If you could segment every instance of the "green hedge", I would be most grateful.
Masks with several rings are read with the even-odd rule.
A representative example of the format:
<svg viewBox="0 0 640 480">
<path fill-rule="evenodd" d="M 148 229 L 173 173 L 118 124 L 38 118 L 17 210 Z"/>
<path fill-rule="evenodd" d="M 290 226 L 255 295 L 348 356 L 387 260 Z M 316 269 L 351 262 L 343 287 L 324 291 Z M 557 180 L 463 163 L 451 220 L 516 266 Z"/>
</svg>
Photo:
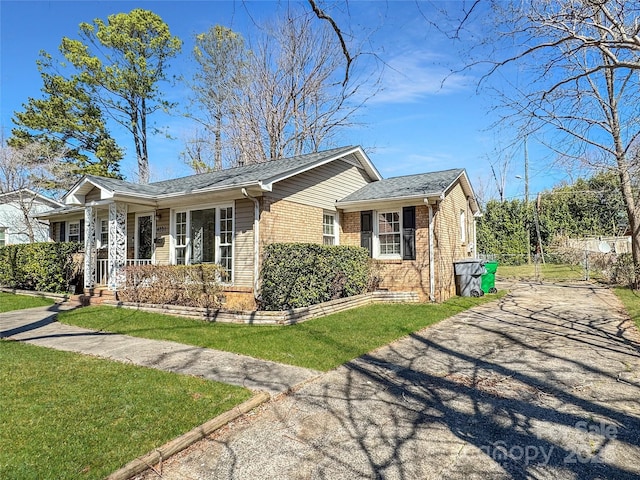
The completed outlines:
<svg viewBox="0 0 640 480">
<path fill-rule="evenodd" d="M 69 286 L 78 282 L 80 269 L 73 255 L 82 250 L 82 245 L 74 242 L 66 243 L 40 243 L 11 245 L 0 247 L 0 285 L 11 288 L 41 291 L 46 292 L 61 293 L 69 291 Z"/>
<path fill-rule="evenodd" d="M 339 298 L 351 296 L 366 292 L 370 281 L 370 260 L 366 249 L 352 246 L 328 246 L 316 244 L 277 243 L 268 245 L 265 249 L 261 274 L 260 309 L 265 310 L 283 310 L 311 305 Z"/>
</svg>

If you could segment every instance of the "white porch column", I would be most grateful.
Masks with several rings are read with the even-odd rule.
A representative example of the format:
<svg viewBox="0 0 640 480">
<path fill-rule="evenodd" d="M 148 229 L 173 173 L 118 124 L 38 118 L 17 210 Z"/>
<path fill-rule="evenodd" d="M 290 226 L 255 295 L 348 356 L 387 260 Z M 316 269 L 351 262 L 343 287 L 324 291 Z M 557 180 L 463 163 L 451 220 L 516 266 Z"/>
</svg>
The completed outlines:
<svg viewBox="0 0 640 480">
<path fill-rule="evenodd" d="M 95 208 L 91 206 L 86 206 L 85 211 L 84 228 L 85 232 L 84 247 L 84 287 L 90 289 L 95 286 L 96 278 L 96 257 L 96 216 Z"/>
<path fill-rule="evenodd" d="M 127 219 L 127 205 L 119 202 L 114 202 L 109 205 L 108 265 L 108 285 L 110 290 L 115 290 L 124 285 L 125 281 L 124 269 L 126 265 L 126 239 L 127 231 L 126 227 Z"/>
</svg>

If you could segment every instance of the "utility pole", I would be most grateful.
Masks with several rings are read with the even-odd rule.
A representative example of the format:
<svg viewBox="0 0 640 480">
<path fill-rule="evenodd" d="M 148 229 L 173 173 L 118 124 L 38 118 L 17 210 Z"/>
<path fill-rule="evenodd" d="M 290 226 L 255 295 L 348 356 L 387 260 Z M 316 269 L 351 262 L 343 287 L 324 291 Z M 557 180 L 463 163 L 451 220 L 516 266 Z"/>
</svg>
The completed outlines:
<svg viewBox="0 0 640 480">
<path fill-rule="evenodd" d="M 530 235 L 529 216 L 528 212 L 529 196 L 529 161 L 528 157 L 527 136 L 524 136 L 524 180 L 525 196 L 524 203 L 526 219 L 526 235 L 527 257 L 527 263 L 531 265 L 531 248 Z"/>
</svg>

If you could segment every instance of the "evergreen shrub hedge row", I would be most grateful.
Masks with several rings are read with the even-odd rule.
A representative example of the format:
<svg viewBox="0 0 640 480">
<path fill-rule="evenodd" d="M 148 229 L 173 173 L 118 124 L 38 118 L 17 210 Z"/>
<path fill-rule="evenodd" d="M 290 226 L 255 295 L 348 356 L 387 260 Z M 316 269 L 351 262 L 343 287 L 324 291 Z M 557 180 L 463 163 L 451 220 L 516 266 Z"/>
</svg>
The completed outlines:
<svg viewBox="0 0 640 480">
<path fill-rule="evenodd" d="M 56 243 L 44 242 L 43 243 L 21 244 L 0 247 L 0 285 L 11 288 L 57 293 L 64 293 L 69 291 L 70 287 L 79 283 L 80 266 L 75 255 L 82 249 L 82 245 L 75 242 Z"/>
<path fill-rule="evenodd" d="M 261 273 L 260 310 L 284 310 L 316 304 L 335 299 L 352 296 L 366 292 L 370 283 L 371 267 L 367 249 L 350 246 L 333 246 L 314 244 L 292 243 L 274 243 L 265 247 Z"/>
</svg>

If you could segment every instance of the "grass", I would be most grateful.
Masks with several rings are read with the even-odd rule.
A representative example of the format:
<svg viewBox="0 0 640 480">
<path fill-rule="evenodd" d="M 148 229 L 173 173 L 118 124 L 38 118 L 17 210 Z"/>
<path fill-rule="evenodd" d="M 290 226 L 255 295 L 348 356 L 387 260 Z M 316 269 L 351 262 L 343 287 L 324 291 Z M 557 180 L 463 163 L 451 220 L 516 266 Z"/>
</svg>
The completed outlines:
<svg viewBox="0 0 640 480">
<path fill-rule="evenodd" d="M 1 479 L 100 479 L 125 464 L 249 398 L 251 393 L 244 389 L 186 376 L 182 376 L 140 367 L 112 362 L 72 353 L 52 350 L 12 341 L 0 341 L 0 475 Z"/>
<path fill-rule="evenodd" d="M 614 288 L 614 292 L 623 304 L 627 312 L 639 329 L 640 327 L 640 293 L 630 288 L 617 287 Z"/>
<path fill-rule="evenodd" d="M 469 308 L 502 297 L 503 293 L 478 298 L 456 297 L 442 304 L 374 304 L 289 326 L 263 326 L 211 323 L 127 309 L 104 306 L 89 307 L 59 314 L 59 321 L 88 328 L 147 338 L 170 340 L 186 344 L 223 350 L 284 363 L 325 371 L 329 370 L 372 350 Z"/>
<path fill-rule="evenodd" d="M 55 304 L 53 300 L 48 298 L 35 296 L 21 295 L 10 293 L 0 292 L 0 313 L 10 311 L 30 308 L 50 305 Z"/>
<path fill-rule="evenodd" d="M 581 266 L 562 264 L 540 264 L 536 265 L 532 263 L 517 266 L 505 265 L 499 265 L 496 275 L 497 279 L 503 279 L 508 278 L 522 280 L 534 280 L 539 281 L 543 280 L 550 281 L 581 281 L 585 280 L 585 269 Z M 595 273 L 591 272 L 590 277 L 593 278 Z"/>
</svg>

